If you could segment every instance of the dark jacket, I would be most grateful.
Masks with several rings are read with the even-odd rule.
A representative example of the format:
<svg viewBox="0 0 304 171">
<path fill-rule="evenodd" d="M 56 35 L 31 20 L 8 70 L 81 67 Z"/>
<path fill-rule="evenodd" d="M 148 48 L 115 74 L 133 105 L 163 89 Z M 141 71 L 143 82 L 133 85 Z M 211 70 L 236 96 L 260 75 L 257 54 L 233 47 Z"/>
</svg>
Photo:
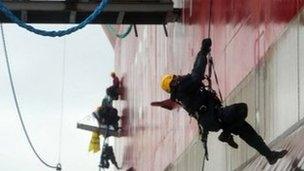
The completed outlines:
<svg viewBox="0 0 304 171">
<path fill-rule="evenodd" d="M 118 122 L 119 118 L 117 109 L 114 108 L 110 106 L 104 106 L 100 108 L 99 109 L 97 112 L 99 116 L 100 120 L 100 123 L 108 125 L 114 125 Z M 105 123 L 102 122 L 103 119 Z"/>
<path fill-rule="evenodd" d="M 218 111 L 221 106 L 221 102 L 217 97 L 215 92 L 211 90 L 207 90 L 202 82 L 204 75 L 207 63 L 207 57 L 208 52 L 201 49 L 198 53 L 191 73 L 183 76 L 178 76 L 176 86 L 172 87 L 172 91 L 170 99 L 177 102 L 182 105 L 185 110 L 192 116 L 195 117 L 204 128 L 211 131 L 217 131 L 219 128 L 218 117 L 217 119 Z"/>
</svg>

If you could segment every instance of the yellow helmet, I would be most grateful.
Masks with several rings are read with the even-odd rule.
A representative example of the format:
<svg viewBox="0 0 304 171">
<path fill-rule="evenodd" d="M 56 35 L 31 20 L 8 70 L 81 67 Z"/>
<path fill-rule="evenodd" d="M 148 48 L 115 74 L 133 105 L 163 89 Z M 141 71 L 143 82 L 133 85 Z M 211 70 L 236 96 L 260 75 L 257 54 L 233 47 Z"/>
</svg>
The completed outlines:
<svg viewBox="0 0 304 171">
<path fill-rule="evenodd" d="M 170 83 L 172 82 L 173 78 L 174 75 L 172 74 L 166 74 L 164 75 L 163 76 L 161 82 L 161 88 L 168 93 L 171 93 Z"/>
</svg>

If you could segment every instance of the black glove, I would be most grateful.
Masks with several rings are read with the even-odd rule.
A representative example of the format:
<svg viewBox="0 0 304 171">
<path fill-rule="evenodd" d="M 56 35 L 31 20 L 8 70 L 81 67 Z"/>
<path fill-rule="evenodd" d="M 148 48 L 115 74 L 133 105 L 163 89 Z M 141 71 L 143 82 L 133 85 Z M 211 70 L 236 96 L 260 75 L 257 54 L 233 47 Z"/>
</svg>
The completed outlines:
<svg viewBox="0 0 304 171">
<path fill-rule="evenodd" d="M 205 38 L 207 39 L 203 39 L 201 49 L 202 50 L 208 53 L 210 52 L 212 44 L 212 42 L 210 38 Z"/>
</svg>

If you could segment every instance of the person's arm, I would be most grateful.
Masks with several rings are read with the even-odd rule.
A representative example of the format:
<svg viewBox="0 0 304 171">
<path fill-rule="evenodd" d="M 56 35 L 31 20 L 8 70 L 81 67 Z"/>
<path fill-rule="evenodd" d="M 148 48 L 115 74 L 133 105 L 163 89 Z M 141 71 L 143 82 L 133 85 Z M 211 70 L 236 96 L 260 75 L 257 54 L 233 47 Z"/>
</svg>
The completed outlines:
<svg viewBox="0 0 304 171">
<path fill-rule="evenodd" d="M 175 102 L 170 99 L 168 99 L 161 101 L 157 101 L 151 102 L 151 106 L 159 106 L 168 110 L 172 110 L 180 106 L 179 105 L 179 104 Z"/>
<path fill-rule="evenodd" d="M 196 57 L 193 68 L 191 74 L 192 78 L 196 80 L 202 80 L 204 78 L 206 66 L 207 64 L 207 56 L 210 51 L 210 50 L 212 43 L 211 39 L 209 38 L 202 40 L 202 46 Z"/>
</svg>

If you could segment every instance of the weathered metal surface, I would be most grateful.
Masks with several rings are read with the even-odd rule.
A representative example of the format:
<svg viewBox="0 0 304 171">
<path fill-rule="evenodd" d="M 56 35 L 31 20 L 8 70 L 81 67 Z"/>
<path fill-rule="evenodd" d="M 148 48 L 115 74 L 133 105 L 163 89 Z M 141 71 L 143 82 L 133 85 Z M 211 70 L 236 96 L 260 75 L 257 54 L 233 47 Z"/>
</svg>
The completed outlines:
<svg viewBox="0 0 304 171">
<path fill-rule="evenodd" d="M 247 1 L 213 0 L 211 23 L 211 37 L 213 41 L 212 54 L 214 58 L 220 81 L 221 88 L 228 104 L 245 100 L 250 106 L 248 120 L 265 139 L 268 143 L 298 120 L 299 111 L 294 103 L 304 103 L 298 100 L 297 68 L 293 67 L 297 62 L 288 60 L 287 57 L 296 58 L 303 51 L 292 46 L 301 46 L 297 36 L 303 29 L 299 27 L 299 23 L 290 29 L 297 29 L 298 32 L 291 31 L 285 35 L 287 39 L 279 44 L 275 50 L 271 48 L 283 34 L 289 24 L 303 6 L 304 1 L 299 0 L 279 1 L 273 0 L 263 1 L 255 0 Z M 115 68 L 123 80 L 125 91 L 125 99 L 114 104 L 122 111 L 124 117 L 123 122 L 128 136 L 117 140 L 115 150 L 122 155 L 117 158 L 124 163 L 125 168 L 133 166 L 137 170 L 163 170 L 183 153 L 196 135 L 196 121 L 189 118 L 184 110 L 180 109 L 170 112 L 160 108 L 154 108 L 150 106 L 150 102 L 169 98 L 159 87 L 159 80 L 162 74 L 169 72 L 177 74 L 185 74 L 190 72 L 195 56 L 200 46 L 202 38 L 207 37 L 209 16 L 209 0 L 187 0 L 182 2 L 177 0 L 175 6 L 184 8 L 183 15 L 183 23 L 168 24 L 169 37 L 165 38 L 162 26 L 138 26 L 139 37 L 130 36 L 123 40 L 115 40 L 116 61 Z M 232 170 L 254 155 L 255 151 L 237 139 L 241 147 L 237 150 L 232 150 L 217 141 L 217 135 L 213 134 L 210 139 L 209 146 L 211 152 L 210 161 L 206 163 L 206 170 Z M 191 166 L 183 168 L 191 170 Z M 286 73 L 279 72 L 286 69 Z M 296 55 L 294 51 L 300 51 Z"/>
</svg>

